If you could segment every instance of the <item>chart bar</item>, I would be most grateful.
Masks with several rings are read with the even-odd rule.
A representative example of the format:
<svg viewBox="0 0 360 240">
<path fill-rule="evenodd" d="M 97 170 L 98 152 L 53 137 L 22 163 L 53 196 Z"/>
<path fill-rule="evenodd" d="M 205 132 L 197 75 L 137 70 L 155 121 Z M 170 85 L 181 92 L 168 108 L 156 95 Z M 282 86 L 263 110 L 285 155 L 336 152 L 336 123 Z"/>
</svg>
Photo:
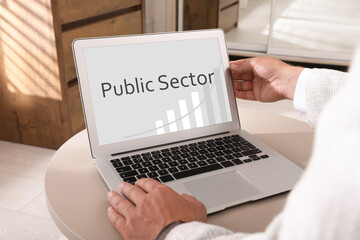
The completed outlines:
<svg viewBox="0 0 360 240">
<path fill-rule="evenodd" d="M 190 124 L 190 120 L 188 114 L 188 112 L 187 103 L 185 99 L 181 100 L 179 100 L 179 104 L 181 117 L 182 118 L 183 130 L 186 130 L 191 128 Z"/>
<path fill-rule="evenodd" d="M 157 134 L 158 135 L 164 134 L 165 132 L 163 125 L 164 125 L 162 120 L 157 120 L 159 121 L 155 121 L 155 123 Z"/>
<path fill-rule="evenodd" d="M 204 125 L 204 123 L 201 109 L 200 102 L 199 93 L 197 92 L 191 92 L 192 103 L 193 105 L 194 113 L 197 127 L 203 127 Z"/>
<path fill-rule="evenodd" d="M 175 120 L 175 114 L 174 110 L 168 110 L 167 113 L 167 115 L 169 127 L 170 132 L 176 132 L 177 130 L 177 126 Z"/>
</svg>

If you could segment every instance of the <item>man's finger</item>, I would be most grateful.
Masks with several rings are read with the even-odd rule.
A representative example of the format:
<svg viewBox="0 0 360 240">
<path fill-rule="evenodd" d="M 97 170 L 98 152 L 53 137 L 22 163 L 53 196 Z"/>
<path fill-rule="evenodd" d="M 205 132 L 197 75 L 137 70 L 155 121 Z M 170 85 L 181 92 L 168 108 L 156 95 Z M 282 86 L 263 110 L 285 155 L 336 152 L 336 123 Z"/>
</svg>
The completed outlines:
<svg viewBox="0 0 360 240">
<path fill-rule="evenodd" d="M 136 181 L 135 185 L 139 187 L 144 191 L 147 193 L 151 192 L 152 191 L 154 187 L 160 186 L 164 185 L 163 184 L 153 179 L 147 178 L 142 178 L 137 181 Z"/>
<path fill-rule="evenodd" d="M 256 100 L 255 96 L 253 91 L 239 91 L 235 90 L 235 96 L 238 98 L 248 100 Z"/>
<path fill-rule="evenodd" d="M 114 191 L 110 191 L 107 196 L 109 202 L 114 209 L 119 213 L 125 217 L 127 216 L 128 212 L 135 209 L 135 206 L 128 200 L 121 196 L 117 193 Z"/>
<path fill-rule="evenodd" d="M 254 82 L 252 81 L 233 81 L 234 85 L 234 89 L 236 90 L 243 91 L 248 91 L 253 90 L 254 84 Z"/>
<path fill-rule="evenodd" d="M 181 196 L 185 199 L 190 202 L 192 202 L 199 201 L 193 196 L 189 195 L 185 193 L 181 194 Z"/>
<path fill-rule="evenodd" d="M 108 217 L 111 223 L 122 236 L 122 230 L 125 226 L 126 221 L 124 217 L 120 214 L 112 207 L 110 206 L 107 211 Z"/>
<path fill-rule="evenodd" d="M 253 75 L 253 67 L 251 63 L 250 59 L 241 59 L 243 60 L 239 60 L 230 62 L 230 68 L 233 80 L 252 80 L 254 76 Z"/>
<path fill-rule="evenodd" d="M 120 193 L 121 193 L 127 197 L 130 201 L 136 205 L 136 202 L 145 196 L 146 193 L 140 188 L 129 183 L 124 182 L 120 184 L 118 188 Z"/>
</svg>

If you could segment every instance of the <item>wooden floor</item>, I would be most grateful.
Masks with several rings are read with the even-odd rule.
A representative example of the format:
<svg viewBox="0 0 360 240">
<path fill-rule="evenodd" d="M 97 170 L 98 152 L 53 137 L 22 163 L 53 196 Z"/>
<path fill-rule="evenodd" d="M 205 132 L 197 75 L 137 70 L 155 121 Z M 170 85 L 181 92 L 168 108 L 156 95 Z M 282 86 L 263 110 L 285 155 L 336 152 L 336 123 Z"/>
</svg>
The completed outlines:
<svg viewBox="0 0 360 240">
<path fill-rule="evenodd" d="M 55 152 L 54 150 L 35 147 L 19 144 L 0 141 L 0 239 L 19 240 L 64 240 L 66 239 L 53 223 L 47 209 L 46 204 L 44 188 L 44 178 L 46 169 L 50 159 Z"/>
</svg>

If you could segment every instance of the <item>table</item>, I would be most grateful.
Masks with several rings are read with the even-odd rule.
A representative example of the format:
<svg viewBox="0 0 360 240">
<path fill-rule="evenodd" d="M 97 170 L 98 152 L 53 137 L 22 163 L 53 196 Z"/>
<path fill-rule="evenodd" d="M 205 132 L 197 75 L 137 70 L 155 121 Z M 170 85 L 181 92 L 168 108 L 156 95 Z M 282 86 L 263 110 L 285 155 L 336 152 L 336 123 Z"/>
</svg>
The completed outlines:
<svg viewBox="0 0 360 240">
<path fill-rule="evenodd" d="M 106 240 L 121 239 L 121 237 L 107 219 L 107 211 L 108 205 L 106 197 L 108 190 L 106 185 L 95 168 L 91 158 L 87 134 L 85 130 L 70 138 L 54 155 L 47 169 L 45 179 L 45 189 L 48 209 L 55 223 L 67 238 L 71 240 L 85 239 L 89 240 L 108 239 Z M 313 138 L 313 132 L 306 123 L 269 112 L 243 108 L 239 108 L 240 117 L 242 128 L 248 131 L 303 168 L 305 167 L 311 155 Z M 234 231 L 253 232 L 263 231 L 271 221 L 282 209 L 286 200 L 287 192 L 272 197 L 240 205 L 208 216 L 208 222 L 228 228 Z"/>
</svg>

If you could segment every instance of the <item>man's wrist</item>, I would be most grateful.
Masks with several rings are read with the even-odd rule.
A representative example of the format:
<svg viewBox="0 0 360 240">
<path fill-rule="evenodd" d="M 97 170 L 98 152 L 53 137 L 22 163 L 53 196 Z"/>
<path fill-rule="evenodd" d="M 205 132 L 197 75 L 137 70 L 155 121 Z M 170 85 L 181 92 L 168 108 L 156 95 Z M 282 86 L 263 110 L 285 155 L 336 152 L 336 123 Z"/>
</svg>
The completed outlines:
<svg viewBox="0 0 360 240">
<path fill-rule="evenodd" d="M 175 221 L 170 223 L 163 228 L 159 233 L 156 238 L 156 240 L 165 240 L 166 237 L 169 232 L 174 228 L 183 223 L 184 223 L 184 222 L 180 220 L 181 221 Z"/>
<path fill-rule="evenodd" d="M 288 74 L 289 78 L 285 87 L 284 85 L 285 91 L 285 95 L 284 93 L 286 99 L 292 100 L 294 99 L 295 91 L 298 79 L 301 73 L 304 69 L 303 67 L 296 67 L 292 66 L 291 68 L 292 68 L 290 73 L 289 76 Z"/>
</svg>

